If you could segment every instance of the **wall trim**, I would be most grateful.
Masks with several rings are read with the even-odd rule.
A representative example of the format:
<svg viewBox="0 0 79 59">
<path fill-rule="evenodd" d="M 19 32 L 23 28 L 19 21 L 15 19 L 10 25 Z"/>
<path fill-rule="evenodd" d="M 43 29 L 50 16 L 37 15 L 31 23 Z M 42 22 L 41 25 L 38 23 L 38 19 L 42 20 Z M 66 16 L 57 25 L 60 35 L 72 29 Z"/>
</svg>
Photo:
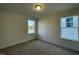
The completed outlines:
<svg viewBox="0 0 79 59">
<path fill-rule="evenodd" d="M 62 47 L 66 49 L 71 50 L 77 52 L 79 52 L 79 50 L 76 49 L 69 46 L 64 45 L 54 42 L 50 42 L 41 38 L 38 38 L 41 40 L 49 44 L 50 44 Z"/>
<path fill-rule="evenodd" d="M 20 44 L 31 41 L 36 39 L 37 38 L 32 38 L 34 39 L 25 40 L 18 43 L 11 44 L 4 47 L 1 47 L 0 50 L 3 49 L 7 48 Z"/>
</svg>

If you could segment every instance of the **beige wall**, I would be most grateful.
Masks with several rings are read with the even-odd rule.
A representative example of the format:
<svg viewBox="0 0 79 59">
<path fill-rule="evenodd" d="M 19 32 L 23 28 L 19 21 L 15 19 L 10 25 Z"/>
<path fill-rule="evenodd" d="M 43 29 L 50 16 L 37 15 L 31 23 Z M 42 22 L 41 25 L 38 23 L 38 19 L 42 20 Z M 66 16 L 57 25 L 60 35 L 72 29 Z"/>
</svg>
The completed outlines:
<svg viewBox="0 0 79 59">
<path fill-rule="evenodd" d="M 53 14 L 49 15 L 48 16 L 43 18 L 38 21 L 38 34 L 40 39 L 47 41 L 51 43 L 54 43 L 62 46 L 76 50 L 78 50 L 79 52 L 79 42 L 70 41 L 68 40 L 64 40 L 60 38 L 60 18 L 63 17 L 67 16 L 78 15 L 79 13 L 79 9 L 77 8 L 78 9 L 74 9 L 69 11 L 65 11 Z"/>
<path fill-rule="evenodd" d="M 30 35 L 26 34 L 28 35 L 24 35 L 24 20 L 28 18 L 27 17 L 22 15 L 11 12 L 2 10 L 0 10 L 0 49 L 3 48 L 13 45 L 27 41 L 31 40 L 35 38 L 36 38 L 36 34 Z"/>
</svg>

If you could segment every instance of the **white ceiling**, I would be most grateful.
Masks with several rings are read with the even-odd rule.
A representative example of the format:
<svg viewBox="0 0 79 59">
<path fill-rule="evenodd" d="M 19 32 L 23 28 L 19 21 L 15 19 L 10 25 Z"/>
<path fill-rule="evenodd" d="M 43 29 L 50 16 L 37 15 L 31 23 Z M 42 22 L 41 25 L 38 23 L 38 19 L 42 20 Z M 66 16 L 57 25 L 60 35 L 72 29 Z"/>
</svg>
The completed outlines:
<svg viewBox="0 0 79 59">
<path fill-rule="evenodd" d="M 1 3 L 0 6 L 0 8 L 14 12 L 28 16 L 36 15 L 40 17 L 47 15 L 47 14 L 59 12 L 69 10 L 76 8 L 78 8 L 79 6 L 79 4 L 75 3 L 46 3 L 46 8 L 41 12 L 34 12 L 32 8 L 32 3 L 15 3 L 17 4 L 13 3 Z"/>
</svg>

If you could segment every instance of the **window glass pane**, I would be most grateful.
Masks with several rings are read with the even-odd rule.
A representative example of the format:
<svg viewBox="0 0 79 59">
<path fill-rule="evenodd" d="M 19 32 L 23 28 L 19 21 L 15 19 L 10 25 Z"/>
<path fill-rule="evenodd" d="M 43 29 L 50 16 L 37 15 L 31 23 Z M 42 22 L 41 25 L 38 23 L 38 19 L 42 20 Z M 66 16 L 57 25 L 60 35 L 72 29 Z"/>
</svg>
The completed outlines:
<svg viewBox="0 0 79 59">
<path fill-rule="evenodd" d="M 29 18 L 28 23 L 28 34 L 33 33 L 35 33 L 35 21 L 34 20 L 30 20 Z"/>
</svg>

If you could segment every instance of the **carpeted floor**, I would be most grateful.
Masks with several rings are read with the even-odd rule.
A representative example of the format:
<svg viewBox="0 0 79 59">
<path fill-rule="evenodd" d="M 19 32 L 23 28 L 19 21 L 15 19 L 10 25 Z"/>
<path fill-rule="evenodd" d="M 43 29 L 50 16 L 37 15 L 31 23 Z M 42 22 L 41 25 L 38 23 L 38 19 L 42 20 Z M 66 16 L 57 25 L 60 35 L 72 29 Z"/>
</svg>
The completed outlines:
<svg viewBox="0 0 79 59">
<path fill-rule="evenodd" d="M 0 50 L 0 53 L 7 55 L 74 55 L 79 54 L 78 52 L 72 51 L 58 46 L 49 44 L 41 40 L 40 40 L 36 39 L 38 40 L 34 40 L 24 43 L 20 44 L 7 48 Z"/>
</svg>

